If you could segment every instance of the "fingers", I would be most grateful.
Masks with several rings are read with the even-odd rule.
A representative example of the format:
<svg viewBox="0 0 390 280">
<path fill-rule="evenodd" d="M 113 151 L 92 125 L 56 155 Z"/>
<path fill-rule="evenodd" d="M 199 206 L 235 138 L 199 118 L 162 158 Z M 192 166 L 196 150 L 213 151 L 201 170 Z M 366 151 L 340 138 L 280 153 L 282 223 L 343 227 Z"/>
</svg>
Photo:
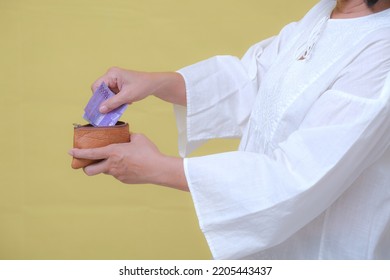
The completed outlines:
<svg viewBox="0 0 390 280">
<path fill-rule="evenodd" d="M 101 77 L 94 82 L 91 86 L 92 93 L 94 93 L 97 89 L 103 82 L 107 84 L 108 84 L 108 77 L 104 76 L 102 77 Z"/>
<path fill-rule="evenodd" d="M 91 88 L 92 92 L 96 91 L 96 89 L 100 86 L 102 82 L 106 83 L 106 84 L 110 89 L 116 93 L 120 92 L 119 91 L 119 88 L 117 82 L 120 69 L 116 67 L 112 67 L 101 77 L 96 80 L 91 86 Z"/>
<path fill-rule="evenodd" d="M 106 159 L 109 155 L 109 148 L 107 145 L 106 147 L 89 149 L 80 149 L 74 148 L 69 151 L 69 154 L 74 157 L 76 158 L 89 159 L 93 160 Z"/>
<path fill-rule="evenodd" d="M 119 92 L 118 94 L 108 99 L 102 103 L 99 109 L 100 112 L 104 114 L 105 113 L 107 113 L 121 106 L 122 105 L 127 103 L 126 98 L 125 100 L 125 95 L 123 92 Z"/>
<path fill-rule="evenodd" d="M 75 148 L 71 149 L 68 153 L 72 156 L 76 158 L 88 159 L 95 160 L 102 160 L 98 162 L 99 163 L 89 165 L 83 169 L 85 173 L 89 176 L 97 175 L 98 174 L 103 173 L 107 173 L 108 168 L 107 161 L 108 156 L 109 158 L 109 154 L 106 146 L 102 148 L 86 149 L 79 149 Z"/>
<path fill-rule="evenodd" d="M 99 78 L 92 84 L 91 88 L 93 92 L 104 82 L 112 91 L 116 93 L 115 97 L 110 98 L 101 104 L 99 111 L 104 114 L 109 112 L 119 107 L 124 104 L 128 103 L 126 100 L 126 95 L 123 91 L 123 86 L 122 77 L 124 70 L 116 67 L 113 67 L 108 70 L 106 74 Z"/>
<path fill-rule="evenodd" d="M 103 173 L 108 174 L 108 167 L 107 160 L 103 160 L 95 164 L 92 164 L 87 166 L 83 169 L 85 174 L 89 176 L 92 176 L 97 175 Z"/>
</svg>

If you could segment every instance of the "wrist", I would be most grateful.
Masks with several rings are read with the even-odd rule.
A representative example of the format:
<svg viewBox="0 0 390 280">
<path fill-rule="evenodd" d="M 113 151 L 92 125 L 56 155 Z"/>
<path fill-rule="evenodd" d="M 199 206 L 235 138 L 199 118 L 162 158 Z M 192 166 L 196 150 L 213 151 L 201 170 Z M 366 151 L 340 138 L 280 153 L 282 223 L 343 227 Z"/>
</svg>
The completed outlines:
<svg viewBox="0 0 390 280">
<path fill-rule="evenodd" d="M 184 167 L 184 163 L 182 158 L 175 157 L 162 155 L 161 161 L 157 167 L 159 171 L 157 177 L 156 175 L 154 184 L 156 184 L 181 190 L 185 191 L 189 191 L 188 184 L 185 176 Z"/>
<path fill-rule="evenodd" d="M 151 78 L 153 82 L 154 86 L 152 94 L 157 97 L 168 102 L 176 104 L 186 106 L 186 91 L 184 77 L 183 79 L 182 75 L 176 72 L 159 72 L 157 73 L 151 73 L 152 77 Z"/>
</svg>

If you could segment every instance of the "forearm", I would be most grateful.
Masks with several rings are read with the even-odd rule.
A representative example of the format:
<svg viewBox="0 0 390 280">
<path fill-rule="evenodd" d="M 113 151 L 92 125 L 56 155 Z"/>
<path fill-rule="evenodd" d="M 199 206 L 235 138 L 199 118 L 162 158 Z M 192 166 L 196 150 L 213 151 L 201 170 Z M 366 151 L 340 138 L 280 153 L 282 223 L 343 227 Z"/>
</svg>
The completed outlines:
<svg viewBox="0 0 390 280">
<path fill-rule="evenodd" d="M 155 177 L 152 181 L 152 183 L 164 186 L 173 188 L 184 191 L 189 191 L 187 180 L 185 176 L 184 167 L 184 163 L 182 158 L 167 156 L 163 156 L 159 165 L 159 170 Z"/>
<path fill-rule="evenodd" d="M 155 85 L 152 94 L 157 97 L 165 101 L 175 104 L 186 106 L 187 103 L 186 98 L 186 90 L 184 78 L 179 73 L 173 72 L 159 72 L 157 73 L 150 73 L 152 81 Z"/>
</svg>

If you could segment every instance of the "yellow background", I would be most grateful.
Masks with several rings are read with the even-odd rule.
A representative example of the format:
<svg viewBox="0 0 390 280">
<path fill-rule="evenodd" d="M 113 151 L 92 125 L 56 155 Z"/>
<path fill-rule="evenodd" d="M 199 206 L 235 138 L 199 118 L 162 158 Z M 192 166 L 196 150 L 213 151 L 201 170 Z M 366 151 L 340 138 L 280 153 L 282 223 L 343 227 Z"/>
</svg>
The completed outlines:
<svg viewBox="0 0 390 280">
<path fill-rule="evenodd" d="M 149 185 L 135 186 L 125 185 L 105 175 L 90 177 L 70 168 L 71 158 L 66 154 L 72 145 L 73 130 L 72 123 L 83 123 L 82 112 L 90 96 L 90 84 L 111 66 L 150 71 L 175 70 L 216 54 L 243 55 L 249 46 L 278 32 L 282 26 L 301 17 L 318 1 L 215 0 L 13 0 L 0 0 L 0 115 L 1 119 L 0 200 L 0 259 L 210 259 L 211 255 L 198 225 L 190 194 L 170 189 Z M 129 122 L 133 131 L 142 132 L 152 139 L 164 153 L 177 156 L 177 134 L 171 106 L 154 97 L 129 107 L 122 119 Z M 237 141 L 212 141 L 194 155 L 235 149 Z"/>
</svg>

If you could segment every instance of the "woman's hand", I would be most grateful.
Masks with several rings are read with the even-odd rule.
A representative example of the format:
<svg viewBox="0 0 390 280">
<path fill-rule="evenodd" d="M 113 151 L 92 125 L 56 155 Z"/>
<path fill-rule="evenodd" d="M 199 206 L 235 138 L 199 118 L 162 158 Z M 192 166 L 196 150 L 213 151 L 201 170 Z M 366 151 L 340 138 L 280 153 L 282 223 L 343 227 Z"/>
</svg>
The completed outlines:
<svg viewBox="0 0 390 280">
<path fill-rule="evenodd" d="M 182 190 L 188 191 L 187 182 L 184 173 L 183 160 L 180 158 L 170 157 L 162 154 L 158 149 L 148 138 L 141 134 L 132 134 L 131 138 L 131 142 L 122 144 L 115 144 L 100 148 L 90 149 L 72 149 L 69 153 L 70 155 L 78 158 L 93 159 L 100 159 L 101 161 L 95 164 L 90 165 L 84 168 L 84 172 L 90 176 L 103 173 L 114 177 L 123 183 L 132 184 L 143 184 L 148 183 L 161 185 L 171 187 Z"/>
<path fill-rule="evenodd" d="M 142 100 L 152 94 L 166 101 L 177 104 L 186 105 L 186 97 L 184 80 L 180 74 L 173 72 L 155 73 L 141 72 L 123 69 L 116 67 L 112 67 L 101 77 L 92 84 L 92 90 L 95 91 L 102 82 L 105 82 L 107 85 L 116 95 L 102 103 L 100 110 L 101 113 L 106 113 L 124 104 L 130 104 L 134 102 Z"/>
</svg>

